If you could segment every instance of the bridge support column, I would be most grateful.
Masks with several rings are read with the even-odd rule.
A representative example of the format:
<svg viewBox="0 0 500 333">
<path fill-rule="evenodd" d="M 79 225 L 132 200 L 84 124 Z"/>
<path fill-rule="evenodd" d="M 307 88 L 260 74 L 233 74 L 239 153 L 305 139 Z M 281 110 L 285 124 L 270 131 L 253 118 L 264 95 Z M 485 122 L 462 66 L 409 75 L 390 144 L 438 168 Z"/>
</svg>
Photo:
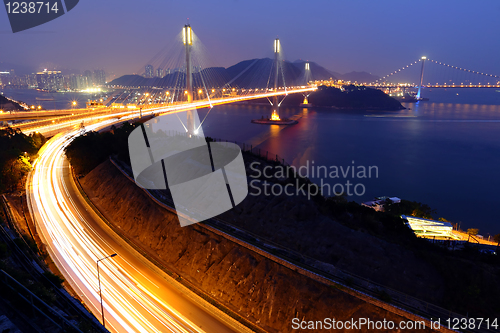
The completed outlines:
<svg viewBox="0 0 500 333">
<path fill-rule="evenodd" d="M 274 92 L 276 93 L 278 88 L 279 65 L 279 61 L 280 43 L 278 38 L 276 38 L 274 42 L 275 68 L 274 88 Z M 279 108 L 278 97 L 277 94 L 274 98 L 273 108 L 274 106 L 273 112 L 271 118 L 271 120 L 280 120 L 279 113 Z"/>
<path fill-rule="evenodd" d="M 424 68 L 426 57 L 424 56 L 421 58 L 422 62 L 421 72 L 420 79 L 420 84 L 418 90 L 417 97 L 416 97 L 418 101 L 421 97 L 421 89 L 423 85 Z"/>
<path fill-rule="evenodd" d="M 189 24 L 186 24 L 183 29 L 183 41 L 185 46 L 186 60 L 186 95 L 188 103 L 192 103 L 193 99 L 193 89 L 192 74 L 191 53 L 193 38 L 192 30 Z M 195 122 L 194 124 L 195 115 L 193 114 L 197 111 L 195 109 L 187 111 L 187 130 L 189 135 L 193 135 L 195 131 Z"/>
</svg>

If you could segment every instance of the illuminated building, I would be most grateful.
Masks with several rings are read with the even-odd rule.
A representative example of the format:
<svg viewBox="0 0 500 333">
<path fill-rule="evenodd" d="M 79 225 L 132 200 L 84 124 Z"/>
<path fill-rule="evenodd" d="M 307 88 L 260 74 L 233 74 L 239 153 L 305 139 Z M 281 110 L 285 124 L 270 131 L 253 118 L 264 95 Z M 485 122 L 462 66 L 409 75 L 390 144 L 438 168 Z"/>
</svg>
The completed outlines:
<svg viewBox="0 0 500 333">
<path fill-rule="evenodd" d="M 438 221 L 410 216 L 401 215 L 402 218 L 407 221 L 407 225 L 411 228 L 417 237 L 427 238 L 446 239 L 456 239 L 457 237 L 453 235 L 453 228 L 450 222 L 446 222 Z"/>
<path fill-rule="evenodd" d="M 153 78 L 154 74 L 154 69 L 152 65 L 146 65 L 145 68 L 145 77 L 148 78 Z"/>
</svg>

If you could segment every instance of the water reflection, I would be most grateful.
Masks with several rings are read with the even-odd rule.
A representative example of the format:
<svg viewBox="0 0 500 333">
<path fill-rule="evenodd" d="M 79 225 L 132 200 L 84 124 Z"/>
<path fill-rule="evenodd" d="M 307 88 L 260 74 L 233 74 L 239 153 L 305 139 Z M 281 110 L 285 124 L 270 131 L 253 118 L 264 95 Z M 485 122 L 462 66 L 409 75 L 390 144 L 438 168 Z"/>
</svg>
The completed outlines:
<svg viewBox="0 0 500 333">
<path fill-rule="evenodd" d="M 376 165 L 379 169 L 379 178 L 365 180 L 366 194 L 362 197 L 349 199 L 359 201 L 382 195 L 392 195 L 427 203 L 438 210 L 438 215 L 466 226 L 474 225 L 492 233 L 500 232 L 496 219 L 495 200 L 500 181 L 497 171 L 500 161 L 500 105 L 463 104 L 439 102 L 423 102 L 418 104 L 407 104 L 408 109 L 394 112 L 358 112 L 327 109 L 282 108 L 281 114 L 287 117 L 299 116 L 299 124 L 292 126 L 267 126 L 250 124 L 251 119 L 258 117 L 267 110 L 264 106 L 257 112 L 250 106 L 225 106 L 212 110 L 210 127 L 205 130 L 205 134 L 216 133 L 229 139 L 252 143 L 262 150 L 279 155 L 292 165 L 299 166 L 314 161 L 315 165 L 338 166 L 349 166 L 354 160 L 357 165 L 371 166 Z M 339 179 L 326 181 L 337 183 Z"/>
</svg>

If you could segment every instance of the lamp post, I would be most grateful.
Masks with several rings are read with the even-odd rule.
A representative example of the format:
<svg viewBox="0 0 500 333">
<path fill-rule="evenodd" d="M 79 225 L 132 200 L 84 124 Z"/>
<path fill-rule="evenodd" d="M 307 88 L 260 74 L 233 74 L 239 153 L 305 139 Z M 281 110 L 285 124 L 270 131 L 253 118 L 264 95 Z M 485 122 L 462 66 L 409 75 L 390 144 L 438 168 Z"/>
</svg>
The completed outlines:
<svg viewBox="0 0 500 333">
<path fill-rule="evenodd" d="M 100 259 L 98 260 L 97 261 L 97 267 L 98 279 L 99 291 L 101 308 L 102 320 L 103 327 L 105 328 L 105 321 L 103 305 L 102 298 L 101 286 L 100 279 L 99 262 L 106 259 L 114 257 L 118 254 L 115 253 Z"/>
</svg>

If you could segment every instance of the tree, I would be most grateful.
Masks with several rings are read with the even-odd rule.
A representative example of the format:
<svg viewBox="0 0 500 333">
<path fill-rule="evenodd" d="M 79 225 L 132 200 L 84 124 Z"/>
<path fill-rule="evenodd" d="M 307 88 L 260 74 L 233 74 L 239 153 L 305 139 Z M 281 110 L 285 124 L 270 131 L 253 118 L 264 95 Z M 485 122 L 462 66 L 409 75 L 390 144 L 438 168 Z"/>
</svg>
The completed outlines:
<svg viewBox="0 0 500 333">
<path fill-rule="evenodd" d="M 478 234 L 479 233 L 479 229 L 475 228 L 471 228 L 467 229 L 467 234 L 474 236 Z"/>
<path fill-rule="evenodd" d="M 45 143 L 46 139 L 40 134 L 36 133 L 29 136 L 24 135 L 19 129 L 13 129 L 9 127 L 0 131 L 0 192 L 7 191 L 16 191 L 22 184 L 22 179 L 31 168 L 29 161 L 35 157 L 40 147 Z"/>
<path fill-rule="evenodd" d="M 496 234 L 493 238 L 494 241 L 500 244 L 500 234 Z"/>
</svg>

